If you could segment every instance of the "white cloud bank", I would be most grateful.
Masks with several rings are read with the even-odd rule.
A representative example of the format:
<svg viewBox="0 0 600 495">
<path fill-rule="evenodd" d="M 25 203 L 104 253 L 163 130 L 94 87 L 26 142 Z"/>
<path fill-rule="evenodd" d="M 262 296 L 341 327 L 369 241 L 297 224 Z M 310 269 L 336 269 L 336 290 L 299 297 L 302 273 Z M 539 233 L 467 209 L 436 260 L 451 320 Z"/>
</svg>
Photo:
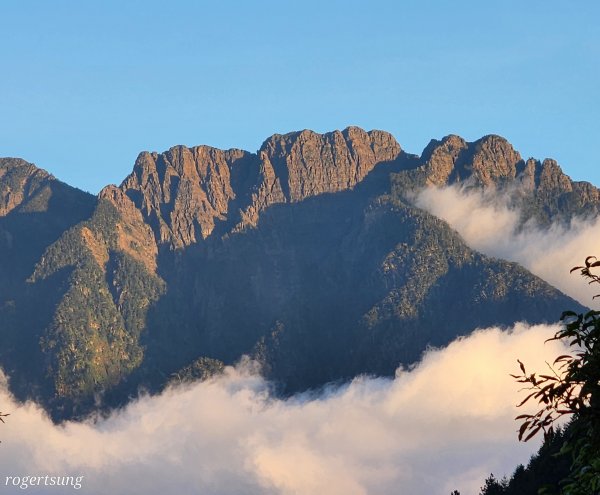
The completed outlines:
<svg viewBox="0 0 600 495">
<path fill-rule="evenodd" d="M 538 371 L 562 351 L 558 342 L 542 344 L 558 328 L 518 324 L 509 332 L 492 329 L 479 331 L 440 350 L 430 350 L 415 369 L 398 372 L 395 379 L 360 378 L 346 386 L 321 393 L 318 397 L 298 396 L 283 401 L 269 396 L 268 384 L 246 367 L 230 368 L 222 378 L 168 390 L 159 396 L 142 398 L 98 422 L 69 422 L 61 426 L 53 425 L 36 404 L 17 405 L 4 386 L 0 393 L 0 410 L 11 413 L 5 426 L 0 424 L 0 493 L 60 493 L 161 495 L 165 493 L 223 495 L 279 494 L 284 495 L 421 495 L 447 495 L 456 488 L 464 495 L 476 495 L 490 471 L 499 476 L 511 472 L 518 463 L 526 463 L 540 442 L 517 443 L 514 416 L 520 412 L 515 406 L 521 396 L 508 373 L 519 371 L 515 360 L 519 358 Z M 69 487 L 30 487 L 27 491 L 5 485 L 7 476 L 46 476 L 84 476 L 80 491 Z"/>
<path fill-rule="evenodd" d="M 589 286 L 578 274 L 569 274 L 570 268 L 582 264 L 585 258 L 590 255 L 600 256 L 600 218 L 586 221 L 575 219 L 566 227 L 556 223 L 546 230 L 530 222 L 519 232 L 515 231 L 519 222 L 520 212 L 508 206 L 508 196 L 488 191 L 474 190 L 466 190 L 460 186 L 453 185 L 441 188 L 430 187 L 423 190 L 415 198 L 415 205 L 445 220 L 464 238 L 468 245 L 488 255 L 517 262 L 562 291 L 587 306 L 592 306 L 592 296 L 600 292 L 600 287 L 596 285 Z"/>
</svg>

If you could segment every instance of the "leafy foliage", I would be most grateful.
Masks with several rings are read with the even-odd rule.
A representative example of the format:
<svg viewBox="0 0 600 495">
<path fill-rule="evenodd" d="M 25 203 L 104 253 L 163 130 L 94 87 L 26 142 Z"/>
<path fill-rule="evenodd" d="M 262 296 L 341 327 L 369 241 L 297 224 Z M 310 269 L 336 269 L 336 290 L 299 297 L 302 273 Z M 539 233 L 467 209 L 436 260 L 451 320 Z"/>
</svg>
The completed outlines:
<svg viewBox="0 0 600 495">
<path fill-rule="evenodd" d="M 591 311 L 581 315 L 568 310 L 561 315 L 564 326 L 550 340 L 559 340 L 565 343 L 573 350 L 572 354 L 565 354 L 557 357 L 552 365 L 548 365 L 550 374 L 528 373 L 524 364 L 519 361 L 521 375 L 511 375 L 520 383 L 525 384 L 529 393 L 519 405 L 519 407 L 532 400 L 538 403 L 540 407 L 536 413 L 519 415 L 516 419 L 523 420 L 518 434 L 520 440 L 527 441 L 543 430 L 546 441 L 554 436 L 556 422 L 565 417 L 572 417 L 569 434 L 561 449 L 561 454 L 570 454 L 572 461 L 569 475 L 563 482 L 563 493 L 567 495 L 588 495 L 600 493 L 600 311 Z M 594 257 L 587 257 L 584 266 L 574 267 L 571 272 L 580 270 L 582 276 L 589 279 L 591 283 L 600 283 L 600 278 L 591 270 L 600 264 Z"/>
<path fill-rule="evenodd" d="M 600 261 L 598 261 L 596 257 L 592 256 L 588 256 L 585 261 L 584 266 L 578 266 L 571 269 L 571 274 L 575 271 L 580 270 L 581 276 L 587 279 L 589 284 L 600 283 L 600 276 L 592 272 L 592 268 L 600 267 Z M 600 297 L 600 294 L 593 296 L 594 299 Z"/>
</svg>

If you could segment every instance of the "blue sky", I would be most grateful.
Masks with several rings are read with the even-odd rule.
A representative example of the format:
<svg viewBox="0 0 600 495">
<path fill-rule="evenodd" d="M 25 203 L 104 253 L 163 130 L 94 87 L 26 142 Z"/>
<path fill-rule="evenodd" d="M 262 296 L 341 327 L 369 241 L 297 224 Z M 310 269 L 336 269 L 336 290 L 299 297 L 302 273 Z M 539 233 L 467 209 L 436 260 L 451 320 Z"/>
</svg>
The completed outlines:
<svg viewBox="0 0 600 495">
<path fill-rule="evenodd" d="M 471 141 L 491 132 L 505 136 L 526 157 L 554 157 L 573 178 L 600 184 L 600 159 L 596 150 L 600 128 L 600 2 L 516 1 L 477 2 L 415 1 L 302 1 L 141 2 L 9 1 L 0 2 L 1 41 L 0 46 L 0 156 L 20 156 L 39 165 L 64 181 L 95 193 L 107 183 L 119 183 L 130 171 L 137 154 L 143 150 L 161 151 L 177 144 L 243 148 L 254 152 L 268 135 L 307 128 L 322 132 L 354 125 L 391 131 L 406 151 L 420 153 L 430 139 L 456 132 Z"/>
</svg>

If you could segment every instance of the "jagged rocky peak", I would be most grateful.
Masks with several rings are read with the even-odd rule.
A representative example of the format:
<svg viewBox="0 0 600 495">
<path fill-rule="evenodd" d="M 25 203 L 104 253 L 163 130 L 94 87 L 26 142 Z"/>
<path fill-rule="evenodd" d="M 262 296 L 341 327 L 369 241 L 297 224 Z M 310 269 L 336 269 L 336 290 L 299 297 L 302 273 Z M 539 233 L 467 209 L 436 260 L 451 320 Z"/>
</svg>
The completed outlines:
<svg viewBox="0 0 600 495">
<path fill-rule="evenodd" d="M 597 189 L 589 183 L 575 183 L 563 172 L 561 168 L 555 160 L 547 158 L 541 162 L 529 157 L 518 174 L 518 178 L 524 189 L 531 191 L 537 190 L 544 194 L 553 194 L 558 195 L 571 192 L 575 188 L 581 193 L 587 191 L 593 196 Z"/>
<path fill-rule="evenodd" d="M 364 178 L 374 167 L 377 163 L 395 160 L 401 152 L 401 148 L 393 136 L 387 132 L 375 130 L 367 132 L 357 127 L 349 127 L 344 130 L 321 134 L 308 130 L 281 135 L 277 134 L 267 139 L 260 149 L 272 164 L 276 175 L 280 178 L 282 188 L 287 200 L 291 202 L 301 201 L 307 197 L 328 192 L 335 192 L 352 188 Z"/>
<path fill-rule="evenodd" d="M 0 216 L 4 216 L 20 206 L 25 205 L 32 197 L 42 195 L 33 207 L 35 212 L 35 208 L 44 210 L 47 206 L 47 202 L 51 196 L 51 192 L 47 187 L 48 181 L 56 181 L 52 175 L 30 163 L 18 158 L 0 158 Z"/>
<path fill-rule="evenodd" d="M 505 138 L 495 135 L 488 135 L 478 140 L 473 143 L 473 154 L 471 166 L 474 179 L 478 182 L 486 186 L 494 184 L 499 180 L 514 179 L 517 174 L 517 166 L 522 160 L 521 156 Z"/>
<path fill-rule="evenodd" d="M 432 140 L 422 153 L 419 166 L 413 176 L 413 182 L 407 181 L 408 187 L 439 186 L 461 183 L 469 186 L 499 188 L 508 188 L 514 199 L 528 197 L 527 214 L 535 215 L 538 222 L 548 223 L 556 219 L 568 220 L 574 216 L 591 217 L 600 213 L 600 190 L 588 182 L 574 182 L 561 169 L 555 160 L 547 158 L 541 162 L 530 157 L 526 162 L 507 140 L 497 135 L 489 135 L 471 143 L 458 136 L 451 135 L 439 140 Z M 531 204 L 537 205 L 534 209 Z"/>
<path fill-rule="evenodd" d="M 401 148 L 391 134 L 381 131 L 365 131 L 356 127 L 350 127 L 344 130 L 321 134 L 308 130 L 282 135 L 274 135 L 266 140 L 257 154 L 235 149 L 225 151 L 206 146 L 191 147 L 177 146 L 163 153 L 142 152 L 138 157 L 132 173 L 121 184 L 120 189 L 132 202 L 152 229 L 157 242 L 177 248 L 193 244 L 212 234 L 218 222 L 227 223 L 233 231 L 257 224 L 260 212 L 272 204 L 299 201 L 314 195 L 351 189 L 371 171 L 377 163 L 395 160 L 401 152 Z M 114 202 L 118 208 L 127 206 L 125 202 Z M 110 200 L 114 192 L 106 196 Z"/>
<path fill-rule="evenodd" d="M 170 243 L 176 247 L 188 245 L 208 236 L 214 228 L 216 219 L 224 220 L 228 210 L 229 202 L 236 197 L 232 188 L 231 171 L 238 162 L 251 160 L 253 155 L 247 152 L 235 149 L 226 151 L 206 146 L 190 148 L 183 146 L 176 146 L 164 153 L 155 153 L 143 152 L 138 156 L 132 173 L 123 182 L 120 187 L 142 213 L 155 232 L 157 240 L 161 243 Z"/>
<path fill-rule="evenodd" d="M 556 161 L 552 159 L 545 159 L 542 163 L 539 175 L 539 180 L 540 188 L 549 192 L 562 193 L 572 191 L 573 187 L 572 181 L 570 179 L 562 170 Z"/>
<path fill-rule="evenodd" d="M 440 141 L 432 139 L 423 152 L 421 159 L 425 164 L 425 168 L 427 171 L 427 184 L 439 186 L 447 184 L 459 157 L 468 148 L 468 144 L 462 137 L 455 135 L 450 135 L 445 137 Z"/>
<path fill-rule="evenodd" d="M 454 182 L 469 180 L 476 184 L 488 186 L 504 180 L 512 180 L 517 176 L 518 165 L 522 163 L 521 156 L 505 138 L 495 135 L 489 135 L 471 143 L 456 135 L 448 135 L 440 141 L 432 140 L 424 150 L 421 159 L 426 176 L 428 184 L 439 186 Z"/>
</svg>

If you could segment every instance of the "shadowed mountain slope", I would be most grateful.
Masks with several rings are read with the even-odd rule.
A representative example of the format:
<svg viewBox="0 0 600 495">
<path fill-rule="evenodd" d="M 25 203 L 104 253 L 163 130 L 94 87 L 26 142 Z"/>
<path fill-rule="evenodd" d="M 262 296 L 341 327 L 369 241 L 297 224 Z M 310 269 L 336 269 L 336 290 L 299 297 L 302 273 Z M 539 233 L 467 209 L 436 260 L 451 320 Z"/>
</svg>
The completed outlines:
<svg viewBox="0 0 600 495">
<path fill-rule="evenodd" d="M 525 320 L 532 323 L 556 319 L 557 308 L 580 308 L 575 302 L 514 263 L 489 258 L 470 249 L 446 223 L 411 205 L 405 198 L 415 188 L 466 181 L 473 187 L 519 187 L 521 201 L 531 201 L 548 218 L 598 211 L 598 189 L 570 181 L 553 162 L 524 162 L 504 139 L 491 135 L 471 144 L 453 135 L 429 144 L 421 158 L 405 153 L 389 133 L 352 128 L 325 134 L 304 131 L 269 137 L 256 154 L 238 150 L 177 146 L 164 153 L 140 153 L 132 172 L 120 186 L 107 186 L 96 199 L 67 187 L 53 197 L 68 213 L 49 208 L 47 237 L 12 276 L 18 298 L 7 288 L 0 301 L 2 321 L 12 321 L 0 329 L 4 343 L 1 360 L 11 376 L 11 386 L 20 398 L 38 398 L 58 419 L 84 414 L 97 407 L 122 404 L 141 386 L 156 391 L 173 379 L 208 376 L 247 353 L 261 363 L 264 373 L 289 393 L 366 373 L 391 375 L 398 365 L 416 362 L 427 345 L 442 345 L 479 327 Z M 8 217 L 41 200 L 41 193 L 12 178 L 24 166 L 32 177 L 45 174 L 24 162 L 8 166 L 0 179 L 0 199 Z M 34 323 L 23 316 L 39 306 L 42 315 Z M 26 346 L 14 347 L 14 335 L 29 335 Z M 37 226 L 18 221 L 23 231 L 34 237 Z"/>
</svg>

